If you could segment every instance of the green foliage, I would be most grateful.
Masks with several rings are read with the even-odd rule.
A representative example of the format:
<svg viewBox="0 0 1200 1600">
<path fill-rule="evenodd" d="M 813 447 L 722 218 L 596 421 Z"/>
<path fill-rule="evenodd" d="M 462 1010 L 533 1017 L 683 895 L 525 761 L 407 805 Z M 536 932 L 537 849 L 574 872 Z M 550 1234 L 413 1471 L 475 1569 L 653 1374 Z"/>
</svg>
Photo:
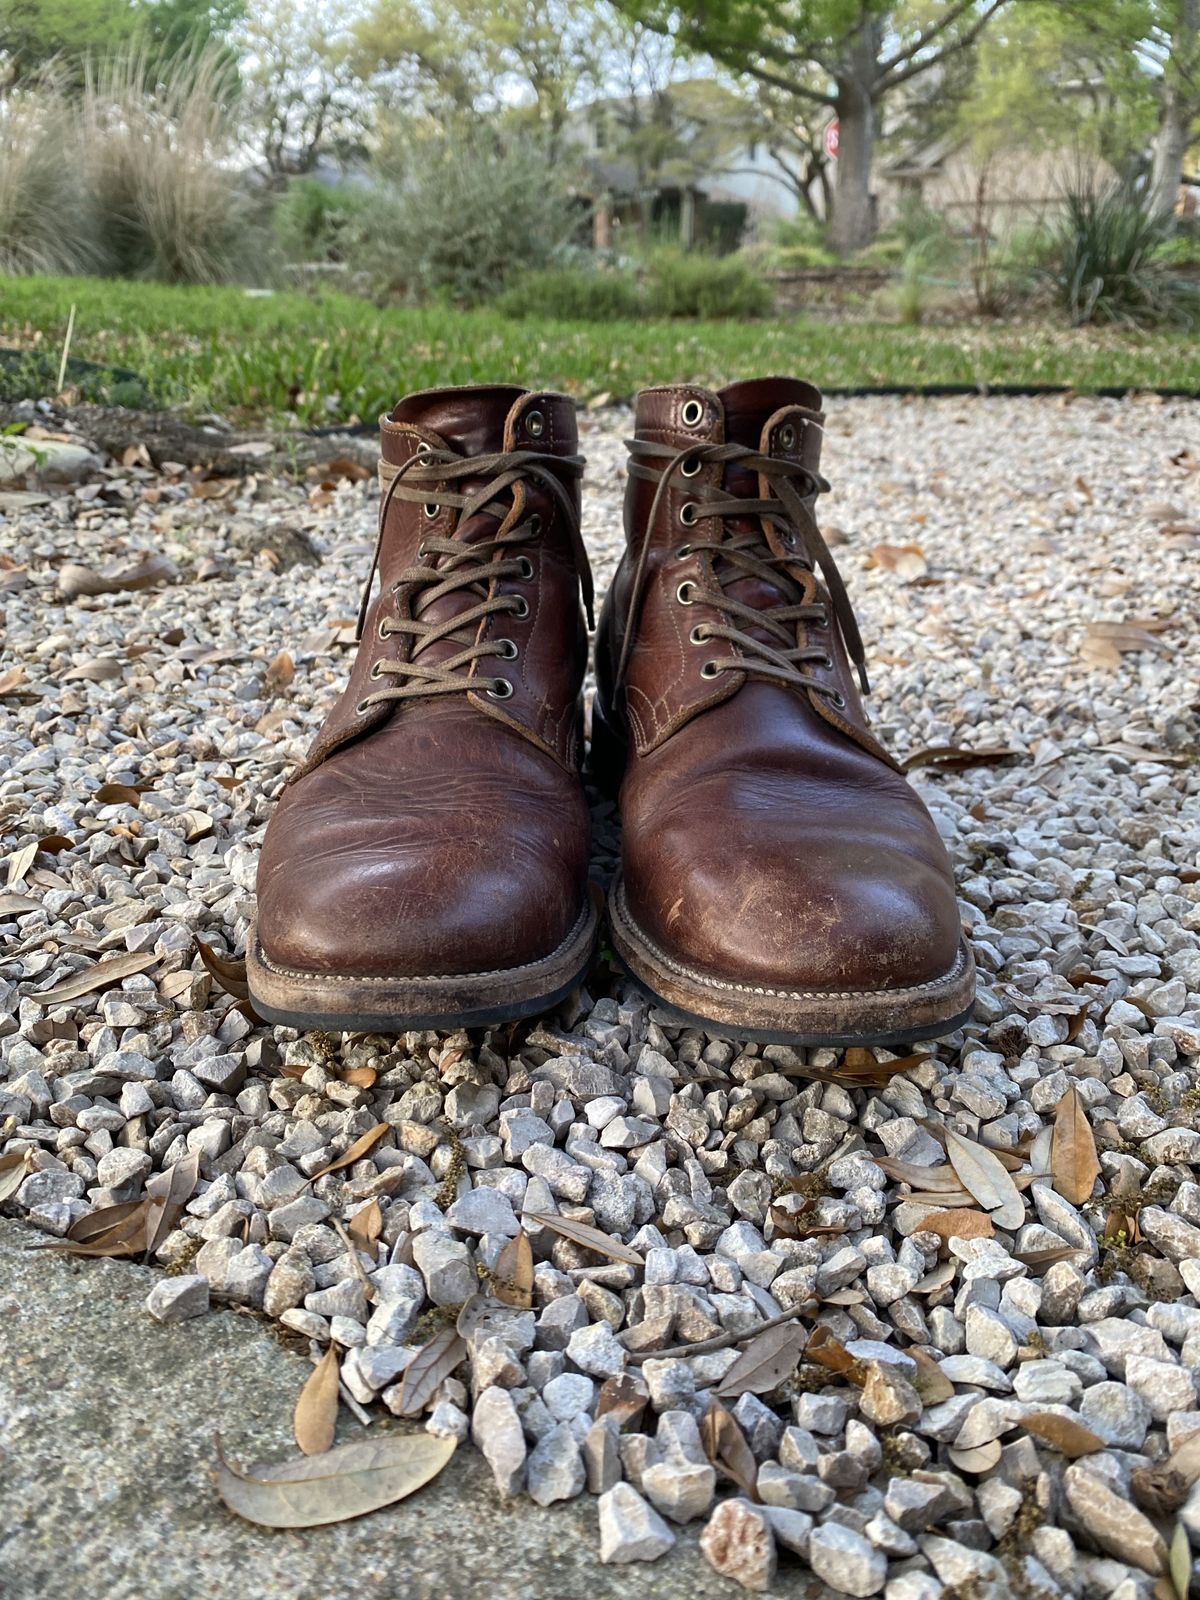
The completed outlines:
<svg viewBox="0 0 1200 1600">
<path fill-rule="evenodd" d="M 310 177 L 294 179 L 276 203 L 272 215 L 272 225 L 276 240 L 285 259 L 294 263 L 344 263 L 352 256 L 355 239 L 369 227 L 373 206 L 370 191 L 361 188 L 335 187 Z"/>
<path fill-rule="evenodd" d="M 1138 326 L 1171 321 L 1194 322 L 1200 303 L 1195 289 L 1170 272 L 1162 254 L 1172 225 L 1169 217 L 1146 210 L 1127 185 L 1117 183 L 1098 190 L 1079 183 L 1067 192 L 1065 215 L 1054 231 L 1054 251 L 1051 272 L 1056 292 L 1073 325 L 1110 322 Z"/>
<path fill-rule="evenodd" d="M 716 257 L 668 247 L 653 252 L 644 284 L 649 315 L 663 317 L 733 318 L 755 318 L 767 315 L 772 308 L 772 296 L 769 288 L 749 262 L 738 256 Z"/>
<path fill-rule="evenodd" d="M 506 144 L 481 132 L 474 137 L 425 139 L 413 147 L 399 182 L 371 191 L 371 204 L 346 232 L 349 260 L 368 273 L 381 296 L 411 300 L 440 296 L 463 305 L 480 304 L 530 271 L 550 266 L 577 226 L 577 214 L 564 182 L 540 145 L 526 138 Z"/>
<path fill-rule="evenodd" d="M 632 275 L 622 273 L 565 267 L 527 272 L 496 299 L 495 306 L 504 316 L 569 321 L 596 322 L 636 319 L 646 314 L 644 297 Z"/>
<path fill-rule="evenodd" d="M 13 273 L 86 271 L 99 264 L 100 254 L 73 154 L 72 123 L 69 107 L 52 83 L 44 83 L 39 87 L 16 92 L 0 103 L 0 272 Z"/>
<path fill-rule="evenodd" d="M 827 242 L 824 228 L 812 218 L 805 216 L 777 222 L 767 258 L 773 267 L 783 271 L 836 266 L 838 258 Z"/>
<path fill-rule="evenodd" d="M 63 82 L 73 89 L 83 88 L 88 62 L 119 52 L 161 65 L 204 49 L 220 48 L 219 40 L 244 11 L 244 0 L 124 0 L 6 0 L 0 11 L 0 77 L 26 83 L 51 63 Z"/>
</svg>

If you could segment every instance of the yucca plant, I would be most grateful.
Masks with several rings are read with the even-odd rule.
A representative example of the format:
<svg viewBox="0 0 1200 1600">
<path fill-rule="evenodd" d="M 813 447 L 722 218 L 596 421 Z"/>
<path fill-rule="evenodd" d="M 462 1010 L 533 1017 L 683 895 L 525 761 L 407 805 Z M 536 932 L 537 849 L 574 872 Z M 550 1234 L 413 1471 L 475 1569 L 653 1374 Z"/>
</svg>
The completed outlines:
<svg viewBox="0 0 1200 1600">
<path fill-rule="evenodd" d="M 101 236 L 105 270 L 116 275 L 153 278 L 171 282 L 210 283 L 234 280 L 248 262 L 252 219 L 248 200 L 231 163 L 236 147 L 233 107 L 236 81 L 222 55 L 202 51 L 159 67 L 142 51 L 133 51 L 109 58 L 89 70 L 78 114 L 80 160 Z"/>
<path fill-rule="evenodd" d="M 99 262 L 99 248 L 84 199 L 77 165 L 72 158 L 72 130 L 68 104 L 51 76 L 0 99 L 0 272 L 11 274 L 39 273 L 66 274 L 91 271 Z"/>
<path fill-rule="evenodd" d="M 1190 321 L 1195 313 L 1195 300 L 1169 271 L 1162 252 L 1171 228 L 1171 218 L 1147 210 L 1127 183 L 1117 182 L 1101 188 L 1079 183 L 1066 190 L 1064 215 L 1054 231 L 1052 274 L 1058 295 L 1074 326 L 1090 323 L 1150 324 L 1173 320 Z"/>
</svg>

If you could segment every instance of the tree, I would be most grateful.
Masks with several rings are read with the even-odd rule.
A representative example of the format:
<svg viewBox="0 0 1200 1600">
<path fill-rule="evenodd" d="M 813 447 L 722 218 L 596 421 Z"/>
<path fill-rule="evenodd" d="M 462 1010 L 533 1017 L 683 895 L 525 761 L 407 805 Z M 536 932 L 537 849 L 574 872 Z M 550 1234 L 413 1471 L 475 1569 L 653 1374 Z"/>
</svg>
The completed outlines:
<svg viewBox="0 0 1200 1600">
<path fill-rule="evenodd" d="M 57 79 L 66 88 L 82 88 L 87 61 L 125 50 L 155 64 L 202 51 L 220 38 L 243 15 L 243 0 L 134 0 L 23 0 L 5 0 L 0 9 L 0 80 L 15 84 L 31 77 L 53 61 Z"/>
<path fill-rule="evenodd" d="M 832 235 L 836 247 L 846 252 L 868 244 L 877 226 L 871 180 L 881 105 L 890 94 L 970 47 L 1007 0 L 911 0 L 897 5 L 885 0 L 615 0 L 622 10 L 677 38 L 688 49 L 705 52 L 730 69 L 837 116 L 840 128 Z"/>
<path fill-rule="evenodd" d="M 1152 0 L 1147 6 L 1147 27 L 1139 45 L 1156 69 L 1159 107 L 1159 121 L 1153 147 L 1153 157 L 1148 200 L 1152 210 L 1169 214 L 1175 208 L 1182 181 L 1185 154 L 1200 122 L 1200 0 Z"/>
</svg>

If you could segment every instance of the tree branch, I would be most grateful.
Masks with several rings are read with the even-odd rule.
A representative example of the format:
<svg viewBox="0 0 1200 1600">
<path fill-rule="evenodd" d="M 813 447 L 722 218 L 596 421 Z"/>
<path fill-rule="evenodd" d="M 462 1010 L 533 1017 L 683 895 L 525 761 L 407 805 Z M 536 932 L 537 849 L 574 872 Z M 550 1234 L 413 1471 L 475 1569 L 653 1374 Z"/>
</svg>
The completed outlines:
<svg viewBox="0 0 1200 1600">
<path fill-rule="evenodd" d="M 897 71 L 890 67 L 876 80 L 875 93 L 880 94 L 886 92 L 926 70 L 969 48 L 981 34 L 991 17 L 1005 4 L 1007 0 L 989 0 L 987 7 L 961 36 L 944 44 L 936 54 L 927 58 L 911 59 Z"/>
</svg>

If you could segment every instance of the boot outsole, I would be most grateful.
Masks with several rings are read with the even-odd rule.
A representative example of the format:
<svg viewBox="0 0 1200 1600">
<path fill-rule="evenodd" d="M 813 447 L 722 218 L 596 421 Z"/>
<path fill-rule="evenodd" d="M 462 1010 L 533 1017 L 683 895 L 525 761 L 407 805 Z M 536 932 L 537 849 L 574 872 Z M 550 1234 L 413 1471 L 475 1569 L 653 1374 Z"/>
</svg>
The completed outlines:
<svg viewBox="0 0 1200 1600">
<path fill-rule="evenodd" d="M 281 967 L 264 954 L 256 925 L 252 928 L 247 953 L 247 977 L 253 1008 L 268 1022 L 305 1031 L 387 1033 L 428 1030 L 450 1031 L 520 1020 L 551 1010 L 583 982 L 594 961 L 599 919 L 591 898 L 570 934 L 556 950 L 540 961 L 485 973 L 422 977 L 334 975 Z"/>
</svg>

